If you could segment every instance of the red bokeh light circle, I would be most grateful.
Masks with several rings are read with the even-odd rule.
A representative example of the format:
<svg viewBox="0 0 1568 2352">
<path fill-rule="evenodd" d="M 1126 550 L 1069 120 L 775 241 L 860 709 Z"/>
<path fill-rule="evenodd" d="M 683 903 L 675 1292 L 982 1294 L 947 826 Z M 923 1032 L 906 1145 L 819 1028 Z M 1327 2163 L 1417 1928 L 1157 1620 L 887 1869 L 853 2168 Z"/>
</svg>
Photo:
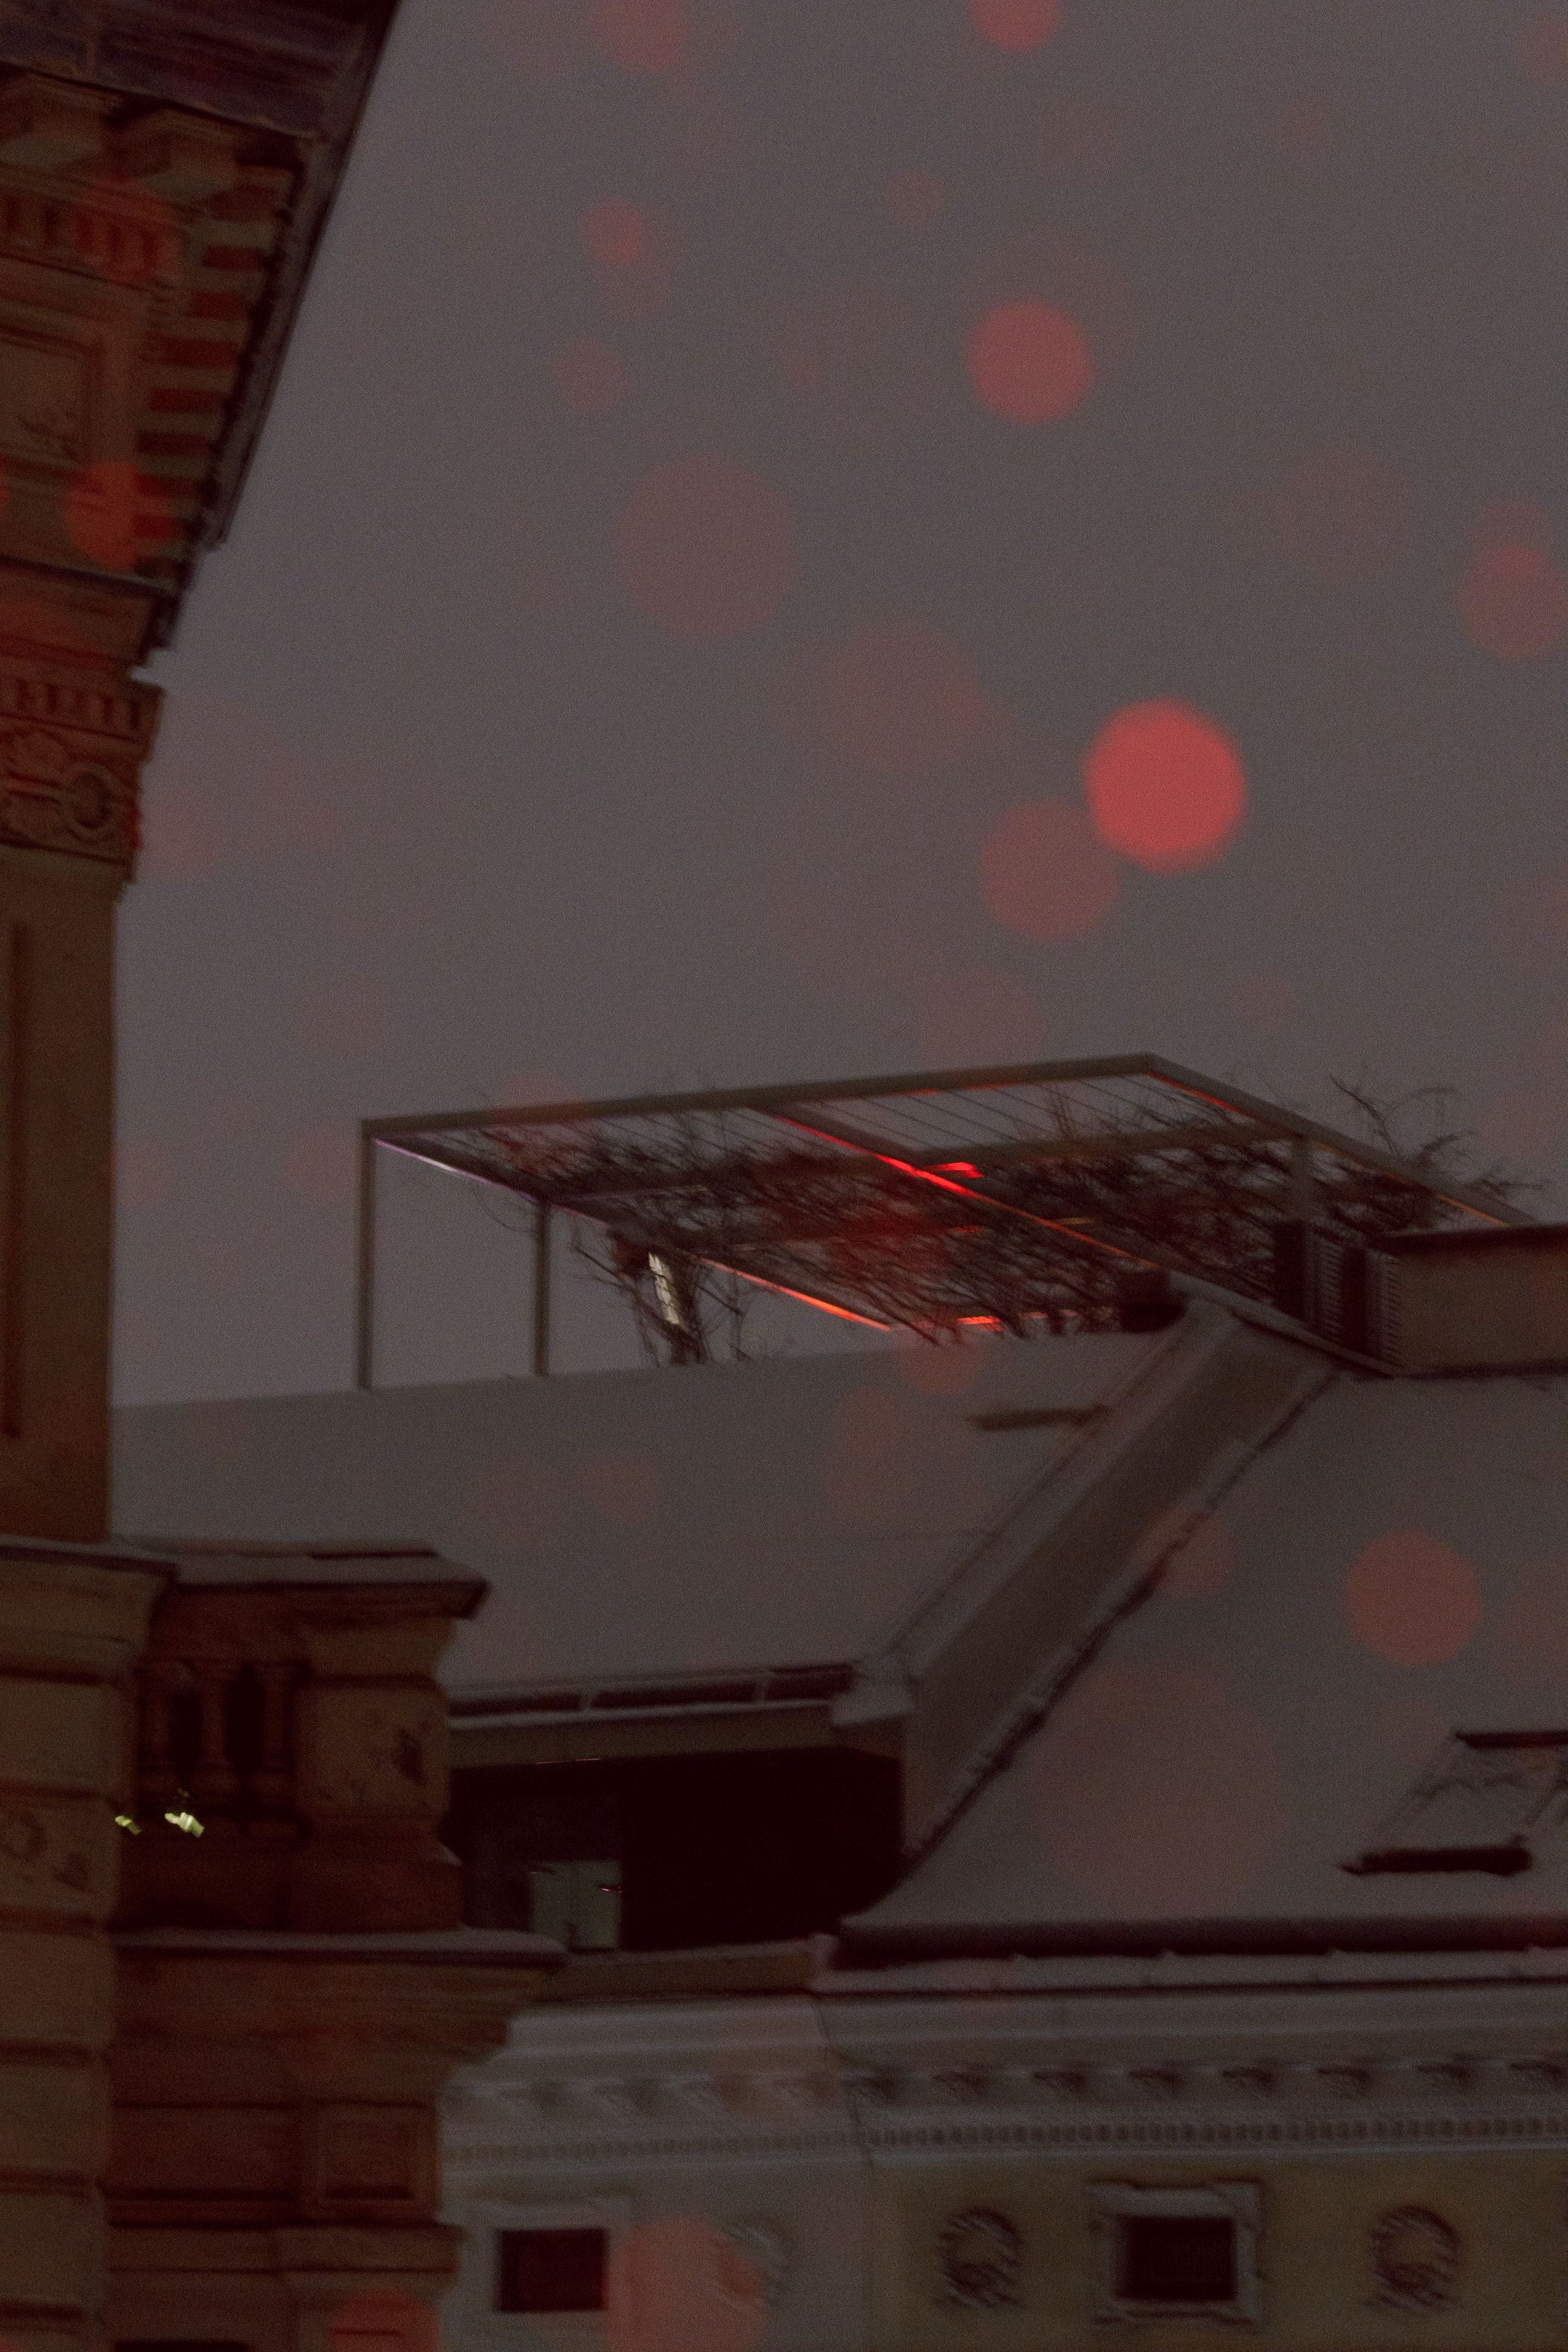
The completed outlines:
<svg viewBox="0 0 1568 2352">
<path fill-rule="evenodd" d="M 659 77 L 676 71 L 686 58 L 691 36 L 686 0 L 593 0 L 589 16 L 590 38 L 601 56 L 625 69 Z"/>
<path fill-rule="evenodd" d="M 985 404 L 1017 425 L 1034 425 L 1060 421 L 1079 405 L 1095 383 L 1094 362 L 1082 330 L 1068 314 L 1040 300 L 1023 299 L 996 306 L 985 314 L 971 337 L 967 355 L 970 376 L 978 395 Z"/>
<path fill-rule="evenodd" d="M 662 1484 L 658 1465 L 652 1457 L 636 1454 L 608 1455 L 592 1467 L 587 1479 L 592 1508 L 601 1517 L 617 1525 L 644 1525 L 657 1517 L 662 1496 Z"/>
<path fill-rule="evenodd" d="M 479 25 L 481 37 L 502 64 L 530 80 L 556 79 L 580 61 L 585 52 L 586 25 L 581 0 L 479 0 Z"/>
<path fill-rule="evenodd" d="M 942 183 L 931 172 L 915 166 L 893 173 L 882 191 L 885 213 L 897 226 L 913 231 L 930 229 L 941 217 L 946 206 L 946 194 Z"/>
<path fill-rule="evenodd" d="M 650 225 L 644 210 L 624 199 L 604 196 L 589 205 L 582 215 L 580 227 L 584 248 L 596 266 L 608 269 L 630 268 L 643 259 L 650 247 Z"/>
<path fill-rule="evenodd" d="M 825 683 L 825 730 L 827 742 L 840 756 L 893 779 L 910 777 L 946 767 L 996 734 L 1002 723 L 964 648 L 938 628 L 916 620 L 897 619 L 864 624 L 849 631 L 828 656 Z"/>
<path fill-rule="evenodd" d="M 612 2246 L 607 2282 L 605 2335 L 611 2352 L 754 2352 L 767 2323 L 766 2284 L 756 2263 L 732 2240 L 697 2217 L 673 2215 L 641 2223 L 619 2235 Z"/>
<path fill-rule="evenodd" d="M 694 645 L 728 639 L 759 630 L 774 617 L 793 586 L 798 559 L 791 509 L 779 492 L 759 476 L 725 457 L 704 453 L 660 464 L 641 478 L 623 509 L 615 534 L 621 588 L 633 606 L 679 638 Z"/>
<path fill-rule="evenodd" d="M 117 1207 L 135 1213 L 150 1213 L 164 1205 L 174 1195 L 178 1175 L 171 1154 L 160 1145 L 140 1139 L 122 1136 L 117 1139 L 114 1153 L 114 1192 Z"/>
<path fill-rule="evenodd" d="M 1159 1568 L 1159 1592 L 1167 1599 L 1186 1600 L 1203 1596 L 1223 1588 L 1237 1569 L 1237 1543 L 1226 1523 L 1215 1513 L 1173 1504 L 1158 1512 L 1144 1529 L 1137 1548 L 1140 1558 Z"/>
<path fill-rule="evenodd" d="M 614 408 L 625 399 L 629 383 L 624 355 L 614 346 L 595 337 L 582 336 L 569 340 L 557 349 L 551 365 L 556 393 L 564 406 L 581 415 L 602 415 Z"/>
<path fill-rule="evenodd" d="M 1206 865 L 1220 854 L 1243 821 L 1247 802 L 1246 776 L 1239 751 L 1229 735 L 1197 710 L 1178 700 L 1155 699 L 1126 707 L 1097 736 L 1084 761 L 1085 782 L 1096 830 L 1106 845 L 1154 871 L 1182 871 Z"/>
<path fill-rule="evenodd" d="M 980 877 L 987 906 L 995 921 L 1039 944 L 1084 936 L 1097 927 L 1114 905 L 1121 885 L 1121 869 L 1082 812 L 1062 802 L 1040 800 L 1010 808 L 992 829 L 980 854 Z"/>
<path fill-rule="evenodd" d="M 1005 972 L 987 966 L 973 966 L 945 973 L 925 992 L 920 1009 L 918 1036 L 925 1066 L 941 1068 L 1035 1059 L 1044 1048 L 1045 1023 L 1041 1005 L 1023 984 Z"/>
<path fill-rule="evenodd" d="M 960 1335 L 956 1339 L 898 1349 L 891 1357 L 895 1368 L 910 1387 L 922 1395 L 944 1396 L 961 1394 L 975 1383 L 984 1360 L 982 1349 L 971 1336 Z"/>
<path fill-rule="evenodd" d="M 1419 1529 L 1389 1534 L 1368 1544 L 1354 1561 L 1344 1584 L 1344 1603 L 1352 1632 L 1359 1642 L 1395 1664 L 1408 1668 L 1436 1664 L 1458 1654 L 1468 1643 L 1481 1619 L 1481 1601 L 1474 1570 L 1462 1554 L 1442 1540 Z"/>
<path fill-rule="evenodd" d="M 970 0 L 970 14 L 974 26 L 984 38 L 1005 51 L 1024 53 L 1044 46 L 1060 28 L 1062 21 L 1061 0 Z"/>
<path fill-rule="evenodd" d="M 343 1128 L 325 1125 L 302 1131 L 294 1138 L 288 1152 L 287 1171 L 289 1188 L 300 1197 L 318 1203 L 331 1203 L 347 1198 L 354 1187 L 356 1159 L 353 1139 Z"/>
<path fill-rule="evenodd" d="M 1463 581 L 1459 602 L 1466 632 L 1478 649 L 1505 662 L 1537 659 L 1556 650 L 1568 636 L 1568 578 L 1549 553 L 1538 545 L 1518 541 L 1483 546 L 1475 553 Z"/>
<path fill-rule="evenodd" d="M 1105 1664 L 1092 1669 L 1068 1695 L 1046 1729 L 1032 1758 L 1034 1792 L 1043 1844 L 1058 1869 L 1092 1902 L 1121 1917 L 1188 1916 L 1237 1897 L 1268 1862 L 1284 1823 L 1278 1761 L 1268 1732 L 1214 1675 L 1184 1664 Z"/>
<path fill-rule="evenodd" d="M 176 532 L 162 485 L 123 461 L 102 461 L 88 466 L 68 484 L 64 499 L 65 526 L 74 545 L 89 562 L 106 570 L 124 572 L 173 539 Z"/>
</svg>

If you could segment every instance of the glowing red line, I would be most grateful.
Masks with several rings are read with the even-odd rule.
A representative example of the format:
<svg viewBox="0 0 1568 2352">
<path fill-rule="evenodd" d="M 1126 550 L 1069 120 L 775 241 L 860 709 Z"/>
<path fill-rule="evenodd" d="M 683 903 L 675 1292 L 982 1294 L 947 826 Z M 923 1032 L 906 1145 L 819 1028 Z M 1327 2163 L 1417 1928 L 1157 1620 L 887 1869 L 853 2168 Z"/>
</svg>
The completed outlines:
<svg viewBox="0 0 1568 2352">
<path fill-rule="evenodd" d="M 997 1202 L 932 1170 L 922 1169 L 826 1130 L 815 1128 L 791 1112 L 787 1123 L 816 1138 L 945 1190 L 967 1201 L 1019 1217 L 1043 1229 L 1058 1232 L 1135 1265 L 1146 1265 L 1155 1262 L 1094 1235 L 1078 1231 L 1067 1221 L 1048 1219 L 1007 1202 Z"/>
<path fill-rule="evenodd" d="M 834 1317 L 870 1328 L 883 1331 L 892 1329 L 892 1326 L 816 1297 L 767 1279 L 747 1270 L 708 1258 L 704 1263 L 774 1294 L 798 1301 Z"/>
</svg>

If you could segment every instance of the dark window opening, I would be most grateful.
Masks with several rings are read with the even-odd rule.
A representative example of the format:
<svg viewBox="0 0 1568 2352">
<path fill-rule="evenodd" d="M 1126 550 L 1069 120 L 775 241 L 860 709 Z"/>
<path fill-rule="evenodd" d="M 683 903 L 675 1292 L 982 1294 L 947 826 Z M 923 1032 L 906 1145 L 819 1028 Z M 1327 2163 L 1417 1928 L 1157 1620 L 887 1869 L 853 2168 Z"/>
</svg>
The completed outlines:
<svg viewBox="0 0 1568 2352">
<path fill-rule="evenodd" d="M 826 1748 L 458 1770 L 445 1837 L 465 1863 L 466 1916 L 472 1925 L 533 1929 L 583 1949 L 667 1950 L 793 1939 L 833 1929 L 843 1916 L 878 1899 L 893 1882 L 900 1859 L 900 1769 L 895 1760 L 852 1749 Z"/>
<path fill-rule="evenodd" d="M 544 2314 L 595 2311 L 604 2308 L 607 2232 L 595 2227 L 507 2231 L 499 2235 L 495 2305 L 499 2312 Z"/>
<path fill-rule="evenodd" d="M 1118 2295 L 1122 2301 L 1169 2304 L 1234 2303 L 1237 2294 L 1237 2223 L 1230 2215 L 1142 2215 L 1119 2217 Z"/>
</svg>

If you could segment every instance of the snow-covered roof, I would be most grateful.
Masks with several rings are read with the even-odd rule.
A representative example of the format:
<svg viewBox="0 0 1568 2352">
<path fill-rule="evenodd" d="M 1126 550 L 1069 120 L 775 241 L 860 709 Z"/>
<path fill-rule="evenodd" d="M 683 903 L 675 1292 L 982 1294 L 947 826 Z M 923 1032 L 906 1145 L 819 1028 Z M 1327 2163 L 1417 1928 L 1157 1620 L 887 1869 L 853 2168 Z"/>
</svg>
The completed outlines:
<svg viewBox="0 0 1568 2352">
<path fill-rule="evenodd" d="M 995 1766 L 894 1892 L 847 1927 L 850 1952 L 890 1955 L 1184 1949 L 1562 1940 L 1568 1925 L 1568 1377 L 1368 1380 L 1339 1373 L 1254 1458 L 1138 1604 L 1107 1615 L 1101 1640 L 1089 1636 L 1048 1711 Z M 1444 1845 L 1440 1828 L 1410 1827 L 1408 1801 L 1436 1759 L 1446 1774 L 1479 1773 L 1471 1808 L 1502 1866 L 1426 1866 L 1345 1868 L 1375 1848 Z M 1453 1735 L 1556 1733 L 1552 1753 L 1456 1741 Z M 1507 1843 L 1511 1821 L 1534 1811 L 1523 1865 Z"/>
<path fill-rule="evenodd" d="M 891 1638 L 913 1609 L 1044 1474 L 1170 1336 L 1110 1333 L 1063 1339 L 974 1339 L 956 1349 L 914 1348 L 687 1368 L 125 1409 L 115 1417 L 115 1525 L 171 1537 L 318 1549 L 344 1541 L 424 1542 L 490 1581 L 489 1601 L 455 1636 L 442 1675 L 454 1695 L 507 1694 L 552 1682 L 671 1677 L 858 1659 Z"/>
</svg>

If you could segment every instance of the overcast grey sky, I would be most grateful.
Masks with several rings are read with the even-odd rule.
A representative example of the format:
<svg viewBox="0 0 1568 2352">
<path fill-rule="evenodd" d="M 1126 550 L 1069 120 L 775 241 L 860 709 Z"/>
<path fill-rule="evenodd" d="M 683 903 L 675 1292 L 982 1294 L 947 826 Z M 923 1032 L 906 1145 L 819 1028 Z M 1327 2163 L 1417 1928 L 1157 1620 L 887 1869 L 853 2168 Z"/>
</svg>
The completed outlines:
<svg viewBox="0 0 1568 2352">
<path fill-rule="evenodd" d="M 1561 1177 L 1568 1103 L 1568 843 L 1563 836 L 1568 533 L 1568 8 L 1523 0 L 405 0 L 232 540 L 208 564 L 161 677 L 171 698 L 147 788 L 147 855 L 123 912 L 119 1392 L 127 1401 L 341 1385 L 350 1378 L 352 1132 L 362 1114 L 1146 1047 L 1323 1108 L 1327 1074 L 1457 1083 L 1490 1150 Z M 443 1377 L 522 1366 L 524 1254 L 457 1183 L 413 1171 L 389 1187 L 387 1376 Z M 1122 711 L 1177 704 L 1246 774 L 1245 815 L 1200 806 L 1174 842 L 1086 786 L 1084 761 Z M 572 1316 L 565 1360 L 603 1361 L 621 1345 L 602 1314 Z"/>
</svg>

